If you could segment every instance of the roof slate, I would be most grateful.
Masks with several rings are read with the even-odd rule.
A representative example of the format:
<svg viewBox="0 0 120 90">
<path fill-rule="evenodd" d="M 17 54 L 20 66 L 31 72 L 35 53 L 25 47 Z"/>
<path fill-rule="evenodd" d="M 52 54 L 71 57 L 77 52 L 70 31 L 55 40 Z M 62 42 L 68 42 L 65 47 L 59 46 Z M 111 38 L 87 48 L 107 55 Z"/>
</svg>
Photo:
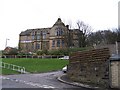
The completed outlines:
<svg viewBox="0 0 120 90">
<path fill-rule="evenodd" d="M 31 32 L 42 31 L 46 31 L 52 29 L 50 28 L 37 28 L 35 29 L 28 29 L 25 31 L 23 31 L 19 34 L 22 36 L 26 35 L 30 35 Z"/>
</svg>

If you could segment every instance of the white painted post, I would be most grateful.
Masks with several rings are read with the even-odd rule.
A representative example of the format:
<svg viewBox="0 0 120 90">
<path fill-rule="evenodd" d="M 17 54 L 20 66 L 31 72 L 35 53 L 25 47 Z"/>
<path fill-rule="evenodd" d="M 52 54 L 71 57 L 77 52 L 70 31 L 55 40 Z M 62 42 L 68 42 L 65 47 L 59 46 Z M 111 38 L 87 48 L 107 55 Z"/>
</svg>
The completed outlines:
<svg viewBox="0 0 120 90">
<path fill-rule="evenodd" d="M 23 68 L 25 67 L 21 68 L 21 73 L 25 73 L 25 68 Z"/>
<path fill-rule="evenodd" d="M 8 68 L 6 69 L 10 69 L 10 64 L 8 64 Z"/>
<path fill-rule="evenodd" d="M 23 73 L 25 73 L 25 67 L 23 67 Z"/>
<path fill-rule="evenodd" d="M 12 70 L 16 70 L 14 68 L 14 64 Z"/>
<path fill-rule="evenodd" d="M 20 66 L 18 66 L 18 70 L 20 73 Z"/>
</svg>

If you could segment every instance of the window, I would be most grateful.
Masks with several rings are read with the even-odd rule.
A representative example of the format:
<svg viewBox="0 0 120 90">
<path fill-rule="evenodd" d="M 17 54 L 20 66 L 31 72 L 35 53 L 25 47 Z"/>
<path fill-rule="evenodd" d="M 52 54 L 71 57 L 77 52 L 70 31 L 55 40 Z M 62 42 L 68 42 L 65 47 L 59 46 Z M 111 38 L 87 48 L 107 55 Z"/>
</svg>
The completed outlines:
<svg viewBox="0 0 120 90">
<path fill-rule="evenodd" d="M 40 35 L 37 35 L 37 40 L 40 40 Z"/>
<path fill-rule="evenodd" d="M 63 31 L 62 28 L 57 28 L 56 31 L 55 35 L 59 36 L 63 35 Z"/>
<path fill-rule="evenodd" d="M 53 40 L 52 43 L 52 47 L 55 47 L 55 40 Z"/>
<path fill-rule="evenodd" d="M 60 40 L 57 40 L 57 47 L 60 47 Z"/>
<path fill-rule="evenodd" d="M 43 32 L 43 39 L 46 39 L 46 32 Z"/>
<path fill-rule="evenodd" d="M 42 49 L 47 49 L 47 47 L 48 43 L 45 41 L 43 41 L 42 44 Z"/>
<path fill-rule="evenodd" d="M 40 44 L 38 42 L 36 45 L 36 49 L 40 49 Z"/>
<path fill-rule="evenodd" d="M 34 34 L 32 37 L 32 40 L 36 39 L 35 38 Z"/>
<path fill-rule="evenodd" d="M 37 32 L 37 40 L 40 40 L 40 32 Z"/>
</svg>

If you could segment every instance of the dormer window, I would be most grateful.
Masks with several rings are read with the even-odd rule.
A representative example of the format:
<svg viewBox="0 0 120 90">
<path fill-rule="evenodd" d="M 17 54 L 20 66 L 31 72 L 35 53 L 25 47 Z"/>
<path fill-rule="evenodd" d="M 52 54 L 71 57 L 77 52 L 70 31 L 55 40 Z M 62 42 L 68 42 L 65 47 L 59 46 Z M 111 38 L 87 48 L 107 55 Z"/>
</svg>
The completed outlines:
<svg viewBox="0 0 120 90">
<path fill-rule="evenodd" d="M 56 36 L 62 36 L 63 34 L 63 29 L 59 27 L 60 28 L 56 28 Z"/>
</svg>

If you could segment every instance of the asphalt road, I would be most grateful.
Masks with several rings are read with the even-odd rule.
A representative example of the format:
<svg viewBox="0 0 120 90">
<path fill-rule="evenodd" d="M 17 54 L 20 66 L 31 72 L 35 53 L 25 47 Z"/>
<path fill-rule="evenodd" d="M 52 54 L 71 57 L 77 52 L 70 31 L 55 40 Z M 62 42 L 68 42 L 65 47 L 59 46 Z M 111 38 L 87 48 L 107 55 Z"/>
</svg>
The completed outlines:
<svg viewBox="0 0 120 90">
<path fill-rule="evenodd" d="M 66 84 L 61 82 L 57 80 L 57 77 L 61 76 L 62 74 L 63 76 L 63 72 L 59 71 L 54 72 L 43 73 L 37 74 L 26 74 L 14 75 L 10 75 L 0 76 L 0 80 L 2 80 L 2 88 L 43 88 L 55 90 L 77 90 L 75 89 L 84 90 L 90 90 L 88 89 L 87 89 L 71 85 Z"/>
</svg>

